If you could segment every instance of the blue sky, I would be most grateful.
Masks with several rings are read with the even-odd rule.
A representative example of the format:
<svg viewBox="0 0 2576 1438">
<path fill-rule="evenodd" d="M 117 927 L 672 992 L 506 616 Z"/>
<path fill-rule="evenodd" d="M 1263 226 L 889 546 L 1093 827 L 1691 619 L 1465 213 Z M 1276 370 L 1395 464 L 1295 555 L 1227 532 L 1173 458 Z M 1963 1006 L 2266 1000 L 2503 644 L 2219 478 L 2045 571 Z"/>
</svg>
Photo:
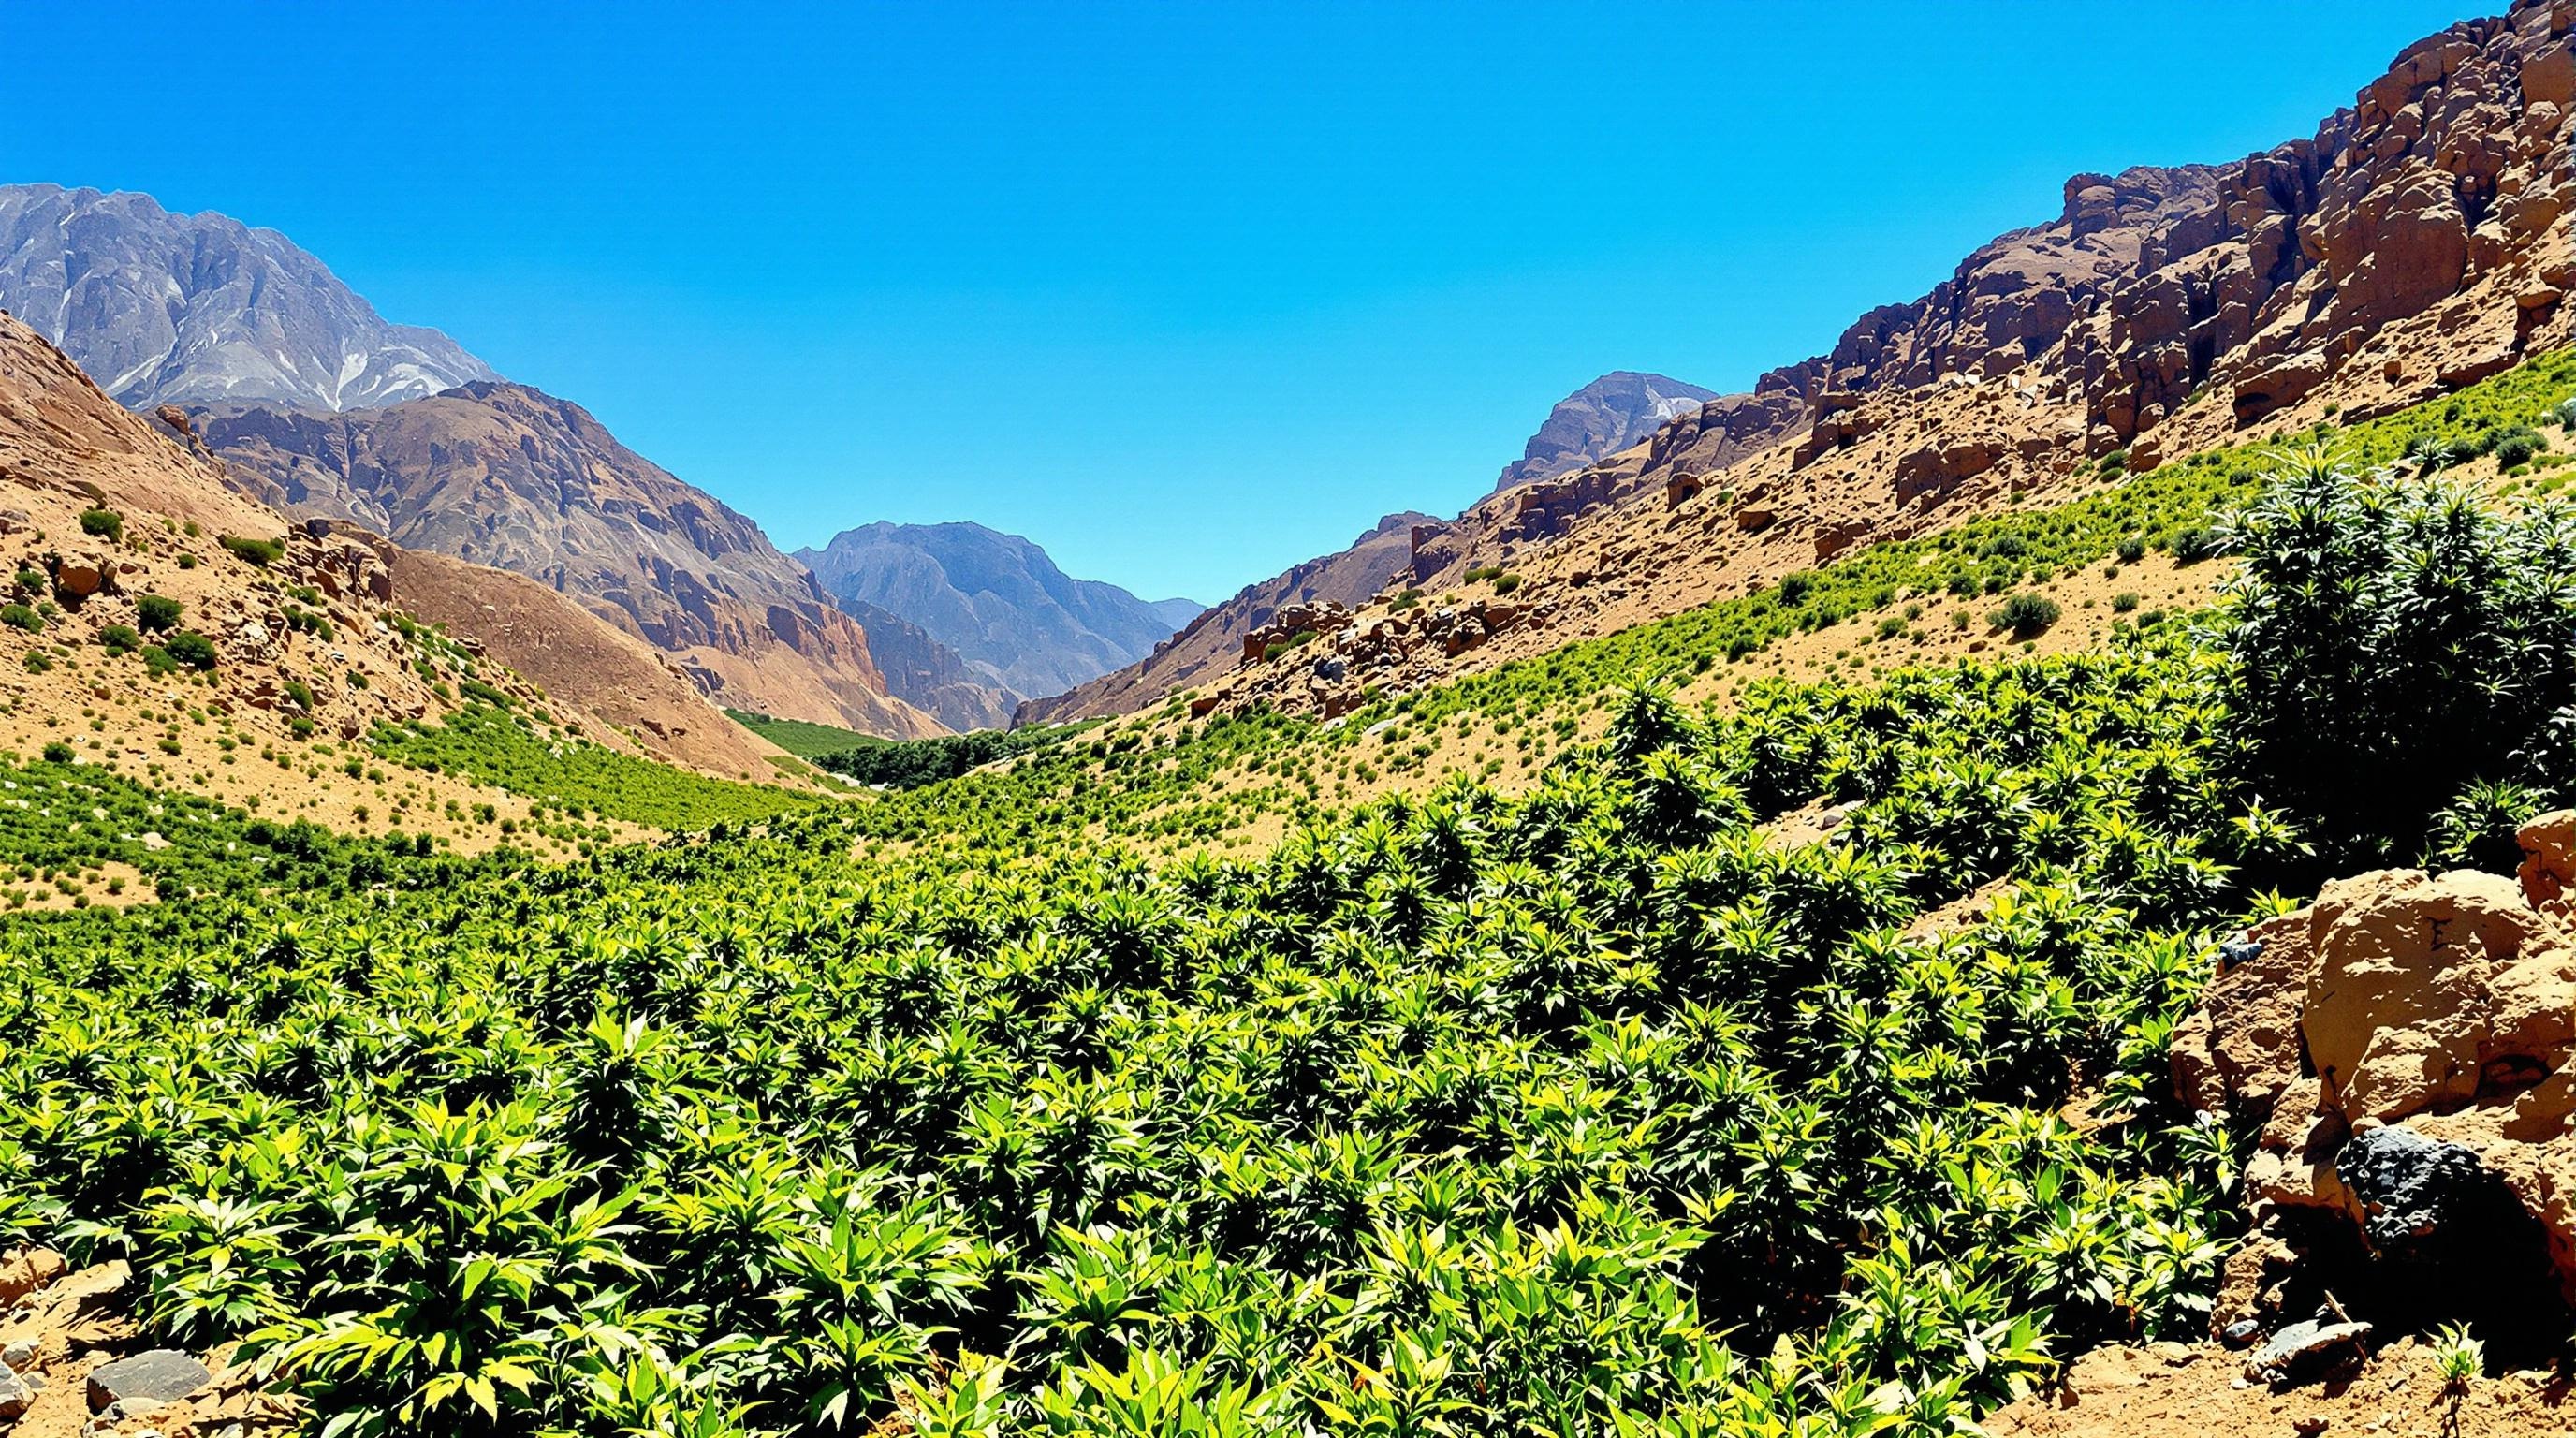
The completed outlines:
<svg viewBox="0 0 2576 1438">
<path fill-rule="evenodd" d="M 1607 369 L 1653 369 L 1723 390 L 1821 349 L 1865 307 L 1918 296 L 1993 233 L 2053 216 L 2069 173 L 2233 157 L 2311 131 L 2411 41 L 2473 11 L 2452 0 L 2287 3 L 1549 6 L 1496 4 L 224 5 L 28 4 L 0 7 L 2 177 L 148 191 L 176 210 L 216 209 L 290 234 L 395 320 L 440 326 L 506 374 L 585 404 L 639 451 L 753 515 L 789 549 L 865 521 L 970 518 L 1035 537 L 1071 572 L 1206 601 L 1348 540 L 1392 509 L 1451 512 L 1483 492 L 1557 398 Z"/>
</svg>

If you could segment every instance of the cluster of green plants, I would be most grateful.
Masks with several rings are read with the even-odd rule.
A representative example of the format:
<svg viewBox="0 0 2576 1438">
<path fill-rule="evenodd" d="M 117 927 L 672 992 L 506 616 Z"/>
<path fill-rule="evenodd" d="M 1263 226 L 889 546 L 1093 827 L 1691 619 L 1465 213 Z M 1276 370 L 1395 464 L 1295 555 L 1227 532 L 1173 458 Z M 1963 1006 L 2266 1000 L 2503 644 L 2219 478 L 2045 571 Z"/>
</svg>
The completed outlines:
<svg viewBox="0 0 2576 1438">
<path fill-rule="evenodd" d="M 370 747 L 382 759 L 424 770 L 455 774 L 563 809 L 670 830 L 700 830 L 728 820 L 751 820 L 789 813 L 815 802 L 813 796 L 778 787 L 716 779 L 626 753 L 560 730 L 552 730 L 484 685 L 485 696 L 469 694 L 466 703 L 440 720 L 381 725 L 369 736 Z"/>
<path fill-rule="evenodd" d="M 813 755 L 814 764 L 855 783 L 898 790 L 911 789 L 962 775 L 980 766 L 1050 748 L 1072 739 L 1088 726 L 1076 724 L 1032 727 L 1012 730 L 986 730 L 919 740 L 885 741 Z"/>
<path fill-rule="evenodd" d="M 2561 358 L 2261 467 L 2245 452 L 2128 475 L 2105 494 L 1851 557 L 1750 596 L 1318 724 L 1265 711 L 1084 730 L 861 747 L 891 792 L 847 804 L 698 779 L 552 731 L 524 707 L 478 699 L 444 723 L 380 730 L 376 753 L 694 836 L 546 866 L 511 850 L 471 860 L 269 826 L 213 808 L 166 853 L 138 838 L 182 802 L 74 764 L 19 764 L 0 787 L 0 836 L 53 865 L 163 864 L 172 903 L 1 920 L 1 1233 L 132 1260 L 151 1331 L 197 1348 L 236 1337 L 335 1434 L 1464 1434 L 1949 1435 L 2092 1343 L 2199 1334 L 2242 1211 L 2233 1191 L 2246 1137 L 2173 1108 L 2165 1055 L 2223 935 L 2365 862 L 2508 864 L 2512 823 L 2576 791 L 2576 521 L 2554 501 L 2501 509 L 2433 480 L 2369 477 L 2426 432 L 2477 432 L 2547 414 L 2571 378 Z M 2239 561 L 2227 602 L 2206 623 L 2125 630 L 2108 650 L 1799 685 L 1769 678 L 1694 712 L 1657 681 L 1702 672 L 1799 612 L 2142 556 L 2152 543 Z M 1607 720 L 1516 797 L 1465 781 L 1347 808 L 1326 805 L 1308 766 L 1319 753 L 1420 753 L 1419 732 L 1466 713 L 1569 738 L 1581 713 Z M 1206 838 L 1258 811 L 1290 827 L 1256 858 L 1139 858 L 1150 842 Z M 1791 843 L 1777 819 L 1831 803 L 1827 840 Z M 424 629 L 424 663 L 466 674 Z"/>
<path fill-rule="evenodd" d="M 28 1119 L 3 1154 L 12 1223 L 136 1261 L 153 1330 L 191 1345 L 242 1335 L 340 1431 L 830 1432 L 906 1417 L 925 1432 L 1286 1433 L 1442 1423 L 1441 1431 L 1947 1432 L 2084 1342 L 2190 1332 L 2202 1320 L 2228 1224 L 2226 1143 L 2164 1107 L 2162 1035 L 2193 997 L 2206 933 L 2242 908 L 2228 798 L 2206 773 L 2216 667 L 2147 653 L 1919 675 L 1890 690 L 1772 685 L 1744 715 L 1712 724 L 1649 688 L 1627 698 L 1609 741 L 1517 802 L 1463 785 L 1300 832 L 1260 863 L 1144 864 L 1074 852 L 1041 869 L 898 876 L 849 860 L 857 815 L 825 809 L 694 843 L 412 889 L 188 908 L 174 932 L 61 920 L 8 933 L 11 966 L 67 978 L 29 994 L 31 1043 L 0 1060 L 0 1095 Z M 1756 821 L 1826 791 L 1862 801 L 1837 845 L 1778 846 Z M 1987 907 L 1953 932 L 1907 935 L 1912 919 L 1998 881 Z M 2110 1075 L 2101 1127 L 2061 1118 L 2075 1072 Z"/>
<path fill-rule="evenodd" d="M 809 760 L 829 754 L 877 746 L 889 742 L 883 738 L 840 727 L 807 721 L 783 719 L 743 710 L 728 708 L 723 711 L 733 721 L 791 754 Z"/>
<path fill-rule="evenodd" d="M 284 540 L 225 535 L 218 538 L 219 546 L 257 568 L 268 568 L 283 558 L 285 551 Z"/>
<path fill-rule="evenodd" d="M 239 1337 L 336 1432 L 821 1433 L 893 1424 L 933 1433 L 1948 1434 L 2093 1342 L 2200 1332 L 2240 1211 L 2230 1191 L 2243 1138 L 2172 1107 L 2165 1053 L 2223 935 L 2358 856 L 2429 851 L 2481 790 L 2508 781 L 2555 801 L 2576 610 L 2557 509 L 2492 513 L 2433 483 L 2381 483 L 2305 457 L 2219 535 L 2246 567 L 2220 624 L 2126 636 L 2110 652 L 1903 672 L 1882 684 L 1759 682 L 1732 711 L 1691 712 L 1651 682 L 1622 692 L 1607 732 L 1515 799 L 1464 782 L 1314 818 L 1257 861 L 1141 862 L 1059 813 L 1036 860 L 995 839 L 909 864 L 878 853 L 903 810 L 996 830 L 1031 817 L 949 803 L 990 773 L 546 868 L 518 856 L 452 865 L 437 884 L 339 886 L 0 925 L 0 986 L 20 1007 L 0 1093 L 20 1121 L 0 1156 L 0 1229 L 135 1261 L 152 1330 L 190 1345 Z M 1195 762 L 1128 732 L 1032 755 L 1154 770 Z M 2503 656 L 2536 668 L 2532 687 L 2469 683 L 2418 723 L 2396 701 Z M 2369 805 L 2302 779 L 2360 748 L 2383 765 Z M 1828 800 L 1845 807 L 1829 842 L 1787 843 L 1767 821 Z M 1210 749 L 1287 732 L 1258 714 L 1205 727 Z M 2350 729 L 2286 728 L 2286 714 L 2349 705 Z M 460 733 L 516 727 L 524 717 L 484 709 Z"/>
</svg>

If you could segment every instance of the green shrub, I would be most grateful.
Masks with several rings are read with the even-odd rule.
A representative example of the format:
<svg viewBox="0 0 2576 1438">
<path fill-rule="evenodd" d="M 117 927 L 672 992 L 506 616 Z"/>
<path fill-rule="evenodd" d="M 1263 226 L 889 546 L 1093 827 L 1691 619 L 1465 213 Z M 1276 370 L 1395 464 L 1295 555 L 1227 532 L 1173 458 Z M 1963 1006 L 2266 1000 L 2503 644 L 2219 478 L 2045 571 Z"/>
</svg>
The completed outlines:
<svg viewBox="0 0 2576 1438">
<path fill-rule="evenodd" d="M 121 541 L 123 533 L 123 519 L 116 511 L 94 507 L 84 510 L 79 517 L 79 524 L 84 534 L 107 539 L 112 543 Z"/>
<path fill-rule="evenodd" d="M 16 572 L 14 579 L 17 590 L 28 597 L 44 593 L 50 586 L 50 580 L 43 571 L 34 569 L 22 569 Z"/>
<path fill-rule="evenodd" d="M 46 620 L 36 610 L 24 604 L 12 603 L 0 606 L 0 623 L 31 633 L 41 633 L 46 627 Z"/>
<path fill-rule="evenodd" d="M 2119 560 L 2125 564 L 2136 564 L 2144 559 L 2148 547 L 2144 538 L 2136 535 L 2125 536 L 2119 541 L 2116 551 Z"/>
<path fill-rule="evenodd" d="M 2576 729 L 2576 556 L 2568 517 L 2551 508 L 2502 514 L 2487 509 L 2473 492 L 2428 479 L 2375 488 L 2331 453 L 2308 452 L 2231 525 L 2231 544 L 2245 559 L 2243 587 L 2224 638 L 2236 661 L 2238 743 L 2254 757 L 2267 800 L 2316 817 L 2316 842 L 2345 866 L 2414 857 L 2438 812 L 2478 781 L 2520 780 L 2553 792 L 2576 793 L 2576 759 L 2551 734 Z"/>
<path fill-rule="evenodd" d="M 200 670 L 211 670 L 217 664 L 217 650 L 210 639 L 194 631 L 180 631 L 170 635 L 159 647 L 169 658 L 184 666 Z"/>
<path fill-rule="evenodd" d="M 131 627 L 120 624 L 112 624 L 105 627 L 100 633 L 100 643 L 110 654 L 121 655 L 129 653 L 140 647 L 140 635 Z"/>
<path fill-rule="evenodd" d="M 256 567 L 265 568 L 274 564 L 284 556 L 285 546 L 283 540 L 271 540 L 248 537 L 225 535 L 219 537 L 219 546 Z"/>
<path fill-rule="evenodd" d="M 1522 576 L 1515 573 L 1503 573 L 1493 577 L 1492 586 L 1495 595 L 1507 595 L 1516 591 L 1524 582 Z"/>
<path fill-rule="evenodd" d="M 42 757 L 45 762 L 57 764 L 68 764 L 75 761 L 76 754 L 73 746 L 66 742 L 58 741 L 50 741 L 43 745 Z"/>
<path fill-rule="evenodd" d="M 183 608 L 180 601 L 156 594 L 147 593 L 139 597 L 136 604 L 137 626 L 145 634 L 168 631 L 179 622 Z"/>
<path fill-rule="evenodd" d="M 2030 593 L 2020 593 L 2014 595 L 1988 617 L 1993 628 L 2008 630 L 2017 638 L 2028 639 L 2043 633 L 2061 618 L 2061 605 L 2046 596 Z"/>
<path fill-rule="evenodd" d="M 2112 598 L 2112 609 L 2118 613 L 2128 613 L 2137 609 L 2141 602 L 2141 596 L 2134 592 L 2121 592 Z"/>
</svg>

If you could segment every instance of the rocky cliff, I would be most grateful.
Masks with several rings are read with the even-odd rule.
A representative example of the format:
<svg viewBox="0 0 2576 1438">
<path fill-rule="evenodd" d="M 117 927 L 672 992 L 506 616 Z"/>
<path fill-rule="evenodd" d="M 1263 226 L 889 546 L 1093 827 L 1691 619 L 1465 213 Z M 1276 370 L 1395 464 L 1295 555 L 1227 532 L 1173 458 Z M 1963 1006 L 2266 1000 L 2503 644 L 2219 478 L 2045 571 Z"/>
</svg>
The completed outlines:
<svg viewBox="0 0 2576 1438">
<path fill-rule="evenodd" d="M 392 403 L 494 376 L 490 369 L 437 331 L 389 324 L 315 258 L 272 230 L 253 229 L 221 214 L 173 215 L 147 195 L 37 185 L 0 186 L 0 306 L 11 310 L 67 353 L 119 403 L 140 408 L 167 402 L 271 402 L 333 411 Z"/>
<path fill-rule="evenodd" d="M 1017 697 L 990 682 L 990 676 L 969 669 L 956 651 L 938 641 L 928 631 L 891 612 L 857 600 L 844 598 L 836 602 L 867 631 L 873 656 L 892 694 L 958 732 L 1009 727 Z"/>
<path fill-rule="evenodd" d="M 984 683 L 1008 692 L 1010 699 L 1056 694 L 1147 656 L 1176 631 L 1170 608 L 1185 606 L 1184 625 L 1197 611 L 1185 601 L 1151 604 L 1110 583 L 1070 578 L 1033 541 L 970 523 L 903 525 L 881 522 L 838 533 L 826 546 L 796 553 L 835 599 L 897 615 L 954 651 Z"/>
<path fill-rule="evenodd" d="M 2068 180 L 2055 217 L 1982 246 L 1926 296 L 1864 314 L 1824 353 L 1765 375 L 1750 392 L 1711 399 L 1607 460 L 1491 496 L 1414 546 L 1411 583 L 1446 592 L 1480 569 L 1502 566 L 1522 577 L 1514 603 L 1547 619 L 1492 647 L 1419 649 L 1369 681 L 1399 690 L 1739 593 L 1874 539 L 1911 535 L 2200 448 L 2287 432 L 2327 416 L 2367 417 L 2445 393 L 2576 334 L 2563 296 L 2576 277 L 2570 152 L 2576 75 L 2566 0 L 2524 0 L 2503 17 L 2464 22 L 2413 45 L 2311 135 L 2229 164 L 2141 168 Z M 1243 701 L 1334 702 L 1311 674 L 1253 674 L 1234 689 Z"/>
<path fill-rule="evenodd" d="M 1598 378 L 1557 403 L 1526 445 L 1523 458 L 1504 469 L 1495 487 L 1498 491 L 1523 483 L 1550 478 L 1599 462 L 1630 447 L 1676 416 L 1696 411 L 1716 393 L 1661 375 L 1619 371 Z"/>
<path fill-rule="evenodd" d="M 243 406 L 196 407 L 191 416 L 204 441 L 251 494 L 292 513 L 353 520 L 404 545 L 528 575 L 670 655 L 701 690 L 722 704 L 904 738 L 938 733 L 940 724 L 890 694 L 859 624 L 827 602 L 810 574 L 775 548 L 754 522 L 635 454 L 580 407 L 524 386 L 481 380 L 449 392 L 374 410 L 344 413 Z"/>
</svg>

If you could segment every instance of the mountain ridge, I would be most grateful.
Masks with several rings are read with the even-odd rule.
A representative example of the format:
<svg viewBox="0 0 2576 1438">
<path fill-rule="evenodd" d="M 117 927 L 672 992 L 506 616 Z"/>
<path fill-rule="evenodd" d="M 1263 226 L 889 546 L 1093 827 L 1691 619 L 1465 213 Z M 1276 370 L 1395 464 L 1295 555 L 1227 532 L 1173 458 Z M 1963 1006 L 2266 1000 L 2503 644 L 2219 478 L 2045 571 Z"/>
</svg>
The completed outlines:
<svg viewBox="0 0 2576 1438">
<path fill-rule="evenodd" d="M 438 330 L 389 323 L 317 259 L 274 230 L 251 227 L 218 212 L 176 213 L 141 193 L 25 184 L 0 186 L 0 301 L 77 362 L 117 402 L 139 410 L 156 404 L 267 401 L 336 411 L 391 403 L 498 376 Z"/>
<path fill-rule="evenodd" d="M 1622 370 L 1604 374 L 1557 402 L 1538 430 L 1527 441 L 1522 458 L 1504 468 L 1494 487 L 1497 492 L 1520 484 L 1550 478 L 1597 463 L 1645 438 L 1667 421 L 1718 397 L 1718 393 L 1659 374 Z"/>
<path fill-rule="evenodd" d="M 629 449 L 581 406 L 524 385 L 492 379 L 378 409 L 338 413 L 253 406 L 197 407 L 190 415 L 203 440 L 252 494 L 299 514 L 354 520 L 404 545 L 520 573 L 579 598 L 586 608 L 671 655 L 703 692 L 724 704 L 905 738 L 937 733 L 945 726 L 890 694 L 859 623 L 829 604 L 809 573 L 773 546 L 754 521 Z"/>
</svg>

